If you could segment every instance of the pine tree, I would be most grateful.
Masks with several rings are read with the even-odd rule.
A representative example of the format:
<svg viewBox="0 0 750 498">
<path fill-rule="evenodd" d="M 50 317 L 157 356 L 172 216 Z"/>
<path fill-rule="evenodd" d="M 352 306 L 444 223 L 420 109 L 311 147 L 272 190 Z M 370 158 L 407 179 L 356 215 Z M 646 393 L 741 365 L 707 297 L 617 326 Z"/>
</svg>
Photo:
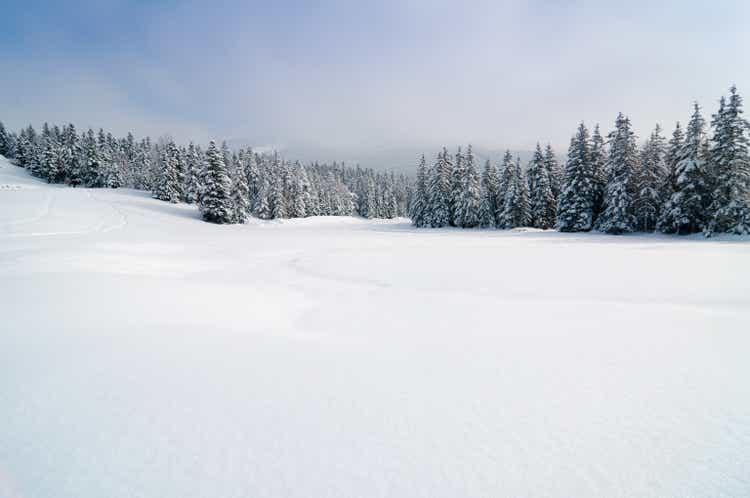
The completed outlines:
<svg viewBox="0 0 750 498">
<path fill-rule="evenodd" d="M 51 135 L 48 134 L 43 137 L 43 147 L 44 147 L 41 165 L 41 177 L 45 179 L 48 183 L 52 183 L 56 182 L 59 174 L 59 154 L 57 144 Z"/>
<path fill-rule="evenodd" d="M 463 228 L 472 228 L 480 225 L 480 220 L 481 193 L 480 184 L 480 180 L 475 161 L 471 145 L 468 145 L 466 153 L 462 158 L 461 174 L 464 175 L 459 178 L 459 183 L 456 195 L 454 222 L 455 225 Z"/>
<path fill-rule="evenodd" d="M 489 228 L 494 227 L 496 223 L 497 200 L 499 189 L 499 179 L 497 169 L 489 159 L 485 162 L 485 166 L 482 174 L 481 187 L 482 197 L 480 211 L 480 223 L 482 227 Z"/>
<path fill-rule="evenodd" d="M 495 216 L 496 217 L 495 224 L 498 228 L 506 228 L 505 211 L 506 196 L 508 189 L 512 184 L 515 168 L 513 157 L 510 151 L 506 150 L 503 159 L 499 177 L 497 195 L 495 203 L 496 207 Z"/>
<path fill-rule="evenodd" d="M 67 183 L 73 187 L 77 187 L 83 183 L 84 166 L 83 165 L 83 153 L 80 141 L 74 125 L 71 122 L 66 129 L 64 142 L 64 158 L 65 164 L 64 168 Z"/>
<path fill-rule="evenodd" d="M 201 188 L 201 183 L 200 179 L 201 173 L 201 163 L 198 155 L 198 151 L 193 142 L 190 142 L 185 155 L 186 174 L 185 183 L 185 200 L 188 204 L 199 203 Z"/>
<path fill-rule="evenodd" d="M 548 143 L 545 149 L 544 162 L 549 178 L 550 187 L 555 201 L 556 206 L 560 196 L 564 175 L 562 172 L 551 144 Z"/>
<path fill-rule="evenodd" d="M 675 190 L 669 200 L 663 208 L 657 224 L 657 229 L 665 233 L 689 234 L 702 231 L 705 220 L 706 191 L 705 174 L 705 122 L 700 112 L 700 107 L 695 102 L 693 114 L 687 128 L 685 139 L 680 150 L 675 172 Z"/>
<path fill-rule="evenodd" d="M 247 222 L 249 211 L 249 193 L 244 170 L 242 163 L 237 155 L 233 155 L 232 181 L 233 218 L 235 223 L 243 224 Z"/>
<path fill-rule="evenodd" d="M 234 215 L 234 208 L 231 196 L 231 181 L 227 173 L 227 168 L 222 153 L 217 149 L 215 141 L 211 140 L 206 153 L 206 163 L 205 190 L 202 199 L 201 210 L 204 221 L 221 224 L 231 223 Z"/>
<path fill-rule="evenodd" d="M 451 169 L 450 188 L 449 200 L 450 206 L 450 220 L 449 224 L 452 226 L 456 226 L 456 219 L 463 188 L 465 175 L 463 156 L 460 145 L 454 158 L 453 168 Z"/>
<path fill-rule="evenodd" d="M 251 205 L 255 205 L 257 201 L 257 198 L 261 188 L 261 173 L 255 153 L 250 149 L 248 149 L 245 155 L 245 173 L 248 186 Z"/>
<path fill-rule="evenodd" d="M 451 208 L 451 191 L 452 165 L 447 151 L 444 147 L 442 153 L 438 154 L 436 163 L 431 170 L 431 174 L 429 180 L 428 194 L 429 210 L 429 222 L 432 227 L 443 227 L 449 225 L 451 216 L 450 212 Z"/>
<path fill-rule="evenodd" d="M 545 159 L 540 144 L 537 143 L 535 151 L 527 171 L 529 198 L 529 210 L 530 226 L 537 228 L 547 229 L 554 226 L 556 218 L 556 209 L 554 196 L 552 192 L 549 173 L 545 165 Z"/>
<path fill-rule="evenodd" d="M 640 154 L 640 165 L 635 183 L 636 187 L 633 202 L 634 213 L 636 221 L 636 229 L 645 232 L 653 232 L 656 226 L 660 210 L 664 202 L 661 196 L 661 188 L 665 181 L 666 169 L 664 158 L 665 154 L 665 140 L 661 134 L 662 128 L 657 124 Z"/>
<path fill-rule="evenodd" d="M 1 120 L 0 123 L 0 155 L 9 158 L 10 156 L 10 141 L 9 136 Z"/>
<path fill-rule="evenodd" d="M 604 208 L 604 197 L 608 179 L 606 171 L 606 156 L 605 143 L 600 131 L 599 124 L 596 124 L 591 138 L 590 159 L 590 164 L 594 190 L 593 224 L 595 224 L 597 220 Z"/>
<path fill-rule="evenodd" d="M 284 182 L 282 166 L 277 154 L 275 154 L 271 172 L 271 185 L 269 197 L 270 203 L 271 217 L 274 219 L 280 219 L 289 217 L 284 192 Z"/>
<path fill-rule="evenodd" d="M 169 139 L 161 148 L 160 161 L 160 173 L 153 196 L 157 199 L 173 203 L 178 203 L 181 199 L 181 184 L 178 172 L 178 150 L 174 143 Z"/>
<path fill-rule="evenodd" d="M 712 124 L 714 131 L 710 153 L 710 161 L 715 175 L 711 203 L 708 208 L 708 224 L 705 230 L 707 237 L 716 232 L 725 232 L 739 234 L 750 234 L 750 163 L 748 131 L 750 127 L 750 123 L 742 117 L 742 99 L 735 86 L 731 86 L 729 102 L 725 104 L 723 97 L 719 112 L 713 117 Z"/>
<path fill-rule="evenodd" d="M 680 151 L 683 145 L 684 139 L 684 135 L 680 123 L 677 122 L 671 138 L 668 142 L 664 158 L 665 174 L 664 180 L 660 188 L 660 196 L 663 201 L 662 209 L 669 200 L 676 190 L 676 168 L 679 157 Z"/>
<path fill-rule="evenodd" d="M 529 206 L 527 182 L 525 178 L 521 167 L 520 158 L 517 158 L 513 166 L 504 191 L 504 200 L 502 213 L 499 220 L 498 227 L 504 229 L 508 229 L 518 227 L 528 226 L 529 222 Z"/>
<path fill-rule="evenodd" d="M 600 231 L 612 234 L 620 234 L 635 231 L 635 218 L 633 214 L 633 198 L 634 182 L 638 159 L 636 140 L 629 119 L 620 113 L 616 119 L 615 130 L 609 135 L 610 147 L 605 169 L 608 173 L 608 180 L 604 198 L 604 210 L 597 219 L 596 227 Z"/>
<path fill-rule="evenodd" d="M 84 159 L 83 170 L 84 183 L 89 187 L 103 187 L 102 163 L 99 153 L 99 149 L 96 138 L 92 129 L 89 129 L 83 139 L 83 155 Z"/>
<path fill-rule="evenodd" d="M 417 176 L 416 181 L 415 192 L 411 207 L 411 214 L 412 224 L 416 227 L 422 227 L 428 225 L 428 221 L 427 176 L 426 158 L 422 155 L 417 171 Z"/>
<path fill-rule="evenodd" d="M 590 147 L 589 134 L 585 125 L 581 122 L 575 135 L 571 139 L 565 171 L 565 177 L 557 211 L 557 229 L 563 232 L 578 232 L 591 230 L 593 221 L 595 198 L 596 194 L 590 156 Z"/>
<path fill-rule="evenodd" d="M 309 193 L 307 190 L 307 177 L 303 166 L 296 160 L 291 171 L 291 178 L 289 212 L 290 217 L 295 218 L 303 218 L 307 216 L 307 204 L 309 201 Z"/>
</svg>

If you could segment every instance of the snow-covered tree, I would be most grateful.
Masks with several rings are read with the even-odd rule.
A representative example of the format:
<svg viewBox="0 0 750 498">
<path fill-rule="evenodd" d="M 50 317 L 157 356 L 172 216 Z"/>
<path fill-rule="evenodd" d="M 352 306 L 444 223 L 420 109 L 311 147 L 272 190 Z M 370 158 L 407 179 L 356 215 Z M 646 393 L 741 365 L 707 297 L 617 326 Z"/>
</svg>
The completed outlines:
<svg viewBox="0 0 750 498">
<path fill-rule="evenodd" d="M 231 181 L 229 177 L 222 153 L 218 150 L 213 139 L 206 150 L 206 170 L 204 190 L 201 205 L 202 216 L 205 221 L 221 224 L 232 223 L 234 215 L 234 207 L 231 195 Z"/>
<path fill-rule="evenodd" d="M 705 232 L 708 237 L 715 232 L 725 232 L 739 234 L 750 234 L 750 156 L 748 152 L 750 123 L 743 118 L 742 99 L 735 86 L 731 86 L 728 103 L 722 98 L 719 112 L 713 117 L 712 124 L 714 131 L 710 153 L 710 162 L 714 173 L 713 190 L 711 197 L 711 203 L 708 208 L 708 222 Z"/>
<path fill-rule="evenodd" d="M 56 183 L 60 174 L 59 161 L 60 152 L 57 143 L 53 137 L 49 134 L 43 137 L 43 153 L 40 171 L 42 177 L 49 183 Z"/>
<path fill-rule="evenodd" d="M 498 228 L 506 229 L 518 227 L 528 226 L 529 222 L 529 207 L 527 182 L 525 178 L 521 167 L 520 158 L 517 157 L 504 189 L 503 209 L 500 217 L 498 221 Z"/>
<path fill-rule="evenodd" d="M 564 173 L 561 169 L 554 151 L 550 143 L 548 143 L 545 149 L 544 164 L 549 176 L 550 185 L 556 204 L 558 202 L 562 187 L 562 184 L 564 180 Z"/>
<path fill-rule="evenodd" d="M 9 135 L 5 127 L 0 120 L 0 155 L 6 157 L 10 157 L 10 140 Z"/>
<path fill-rule="evenodd" d="M 495 218 L 495 225 L 499 228 L 508 228 L 503 226 L 504 222 L 504 215 L 507 190 L 512 183 L 515 170 L 515 166 L 514 159 L 510 151 L 506 149 L 502 162 L 499 174 L 497 194 L 495 205 L 496 205 Z"/>
<path fill-rule="evenodd" d="M 656 226 L 660 210 L 664 202 L 661 196 L 661 189 L 665 181 L 666 174 L 665 157 L 665 139 L 661 134 L 662 128 L 657 124 L 654 130 L 645 145 L 640 156 L 640 166 L 638 170 L 634 200 L 634 213 L 636 220 L 636 229 L 645 232 L 653 232 Z"/>
<path fill-rule="evenodd" d="M 604 140 L 600 132 L 599 124 L 596 124 L 591 138 L 590 157 L 590 164 L 594 190 L 594 195 L 593 222 L 596 223 L 598 217 L 604 209 L 604 197 L 608 179 L 608 175 L 606 171 L 606 165 L 607 153 Z"/>
<path fill-rule="evenodd" d="M 417 171 L 417 174 L 414 197 L 411 206 L 411 214 L 412 224 L 417 227 L 427 226 L 429 222 L 428 211 L 427 171 L 425 156 L 422 155 Z"/>
<path fill-rule="evenodd" d="M 660 188 L 660 196 L 663 201 L 663 205 L 670 200 L 676 189 L 676 169 L 679 158 L 680 151 L 683 145 L 684 139 L 684 134 L 680 122 L 677 122 L 671 138 L 668 142 L 664 157 L 665 175 L 664 180 Z"/>
<path fill-rule="evenodd" d="M 585 125 L 581 122 L 576 133 L 571 139 L 565 171 L 565 175 L 557 211 L 557 229 L 563 232 L 591 231 L 593 221 L 595 198 L 596 194 L 590 156 L 590 142 L 588 130 Z"/>
<path fill-rule="evenodd" d="M 246 181 L 246 177 L 242 163 L 239 158 L 235 153 L 232 158 L 232 168 L 231 172 L 232 186 L 232 197 L 234 213 L 233 214 L 234 223 L 245 224 L 248 218 L 250 209 L 249 192 Z"/>
<path fill-rule="evenodd" d="M 480 223 L 482 227 L 494 227 L 496 223 L 497 201 L 499 189 L 499 178 L 496 166 L 489 160 L 486 160 L 481 180 L 481 190 L 482 194 L 480 210 Z"/>
<path fill-rule="evenodd" d="M 95 188 L 104 186 L 104 181 L 102 163 L 96 138 L 92 129 L 89 129 L 83 139 L 84 173 L 83 175 L 86 186 Z"/>
<path fill-rule="evenodd" d="M 462 164 L 460 172 L 462 174 L 456 195 L 454 221 L 454 225 L 464 228 L 472 228 L 478 226 L 480 223 L 481 192 L 479 175 L 476 167 L 475 160 L 471 145 L 469 145 L 466 152 L 462 157 Z"/>
<path fill-rule="evenodd" d="M 615 129 L 609 136 L 610 147 L 605 169 L 608 173 L 608 180 L 604 198 L 604 210 L 597 219 L 596 228 L 600 231 L 612 234 L 620 234 L 635 231 L 635 218 L 633 214 L 633 198 L 632 193 L 636 170 L 638 163 L 638 154 L 635 135 L 632 130 L 629 118 L 620 113 L 616 120 Z"/>
<path fill-rule="evenodd" d="M 464 168 L 464 157 L 460 146 L 459 146 L 456 153 L 451 171 L 450 188 L 450 226 L 456 226 L 456 219 L 462 193 L 464 186 L 465 173 Z"/>
<path fill-rule="evenodd" d="M 431 170 L 428 187 L 429 217 L 429 222 L 432 227 L 443 227 L 449 225 L 451 217 L 451 190 L 452 166 L 451 159 L 445 147 L 442 152 L 438 154 L 436 163 Z"/>
<path fill-rule="evenodd" d="M 275 155 L 272 166 L 272 172 L 271 185 L 269 197 L 270 202 L 271 216 L 274 219 L 288 218 L 288 214 L 286 202 L 286 198 L 284 194 L 284 181 L 282 165 L 277 153 Z"/>
<path fill-rule="evenodd" d="M 184 158 L 186 171 L 185 178 L 185 201 L 190 204 L 199 202 L 202 187 L 201 182 L 201 172 L 202 166 L 196 146 L 190 141 Z"/>
<path fill-rule="evenodd" d="M 674 192 L 663 208 L 657 224 L 657 229 L 665 233 L 691 234 L 701 231 L 704 227 L 707 198 L 705 176 L 705 121 L 701 115 L 699 105 L 695 102 L 693 114 L 687 128 L 685 139 L 680 150 L 675 172 L 675 181 Z"/>
<path fill-rule="evenodd" d="M 181 199 L 182 185 L 179 177 L 178 168 L 179 161 L 177 148 L 172 140 L 168 140 L 161 149 L 160 161 L 160 175 L 153 194 L 154 198 L 173 203 L 178 203 Z"/>
<path fill-rule="evenodd" d="M 527 175 L 529 195 L 529 223 L 531 227 L 546 229 L 553 227 L 556 219 L 556 210 L 555 199 L 551 188 L 550 179 L 550 175 L 545 165 L 545 161 L 543 152 L 538 142 L 531 161 L 527 170 Z"/>
</svg>

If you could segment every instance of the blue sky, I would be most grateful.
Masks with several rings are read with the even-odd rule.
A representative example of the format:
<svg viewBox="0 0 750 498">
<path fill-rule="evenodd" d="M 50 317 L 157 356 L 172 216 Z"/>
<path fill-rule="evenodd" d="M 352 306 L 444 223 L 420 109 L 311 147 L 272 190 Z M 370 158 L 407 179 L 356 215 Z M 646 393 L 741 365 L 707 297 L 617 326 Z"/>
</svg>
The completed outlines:
<svg viewBox="0 0 750 498">
<path fill-rule="evenodd" d="M 79 127 L 91 126 L 158 136 L 167 132 L 180 139 L 235 138 L 254 144 L 316 144 L 343 149 L 413 146 L 425 148 L 469 142 L 488 147 L 530 148 L 537 140 L 550 141 L 562 150 L 580 120 L 610 128 L 618 111 L 628 113 L 643 138 L 658 121 L 670 132 L 675 120 L 689 117 L 691 101 L 697 99 L 709 113 L 732 82 L 750 96 L 750 58 L 749 1 L 608 1 L 471 1 L 417 0 L 370 2 L 321 1 L 231 2 L 72 1 L 67 2 L 17 2 L 4 6 L 0 45 L 0 119 L 14 129 L 26 123 L 74 121 Z"/>
</svg>

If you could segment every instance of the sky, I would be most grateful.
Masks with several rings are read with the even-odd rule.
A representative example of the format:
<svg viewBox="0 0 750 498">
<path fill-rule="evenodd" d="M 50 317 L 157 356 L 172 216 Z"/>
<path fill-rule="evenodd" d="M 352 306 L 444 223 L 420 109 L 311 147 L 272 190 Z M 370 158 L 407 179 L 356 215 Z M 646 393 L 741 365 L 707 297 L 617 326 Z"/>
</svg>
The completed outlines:
<svg viewBox="0 0 750 498">
<path fill-rule="evenodd" d="M 73 122 L 80 128 L 101 127 L 122 135 L 131 129 L 136 136 L 169 134 L 180 140 L 230 139 L 252 145 L 287 146 L 291 144 L 363 151 L 402 147 L 429 151 L 442 145 L 472 144 L 492 148 L 531 149 L 537 141 L 550 142 L 563 153 L 580 120 L 610 130 L 619 111 L 631 116 L 637 134 L 644 139 L 658 121 L 670 134 L 676 120 L 688 120 L 693 100 L 700 102 L 708 117 L 731 83 L 750 96 L 750 3 L 744 0 L 618 1 L 481 1 L 409 0 L 370 2 L 311 0 L 213 2 L 72 0 L 16 2 L 4 6 L 0 34 L 0 119 L 13 130 L 28 123 Z"/>
</svg>

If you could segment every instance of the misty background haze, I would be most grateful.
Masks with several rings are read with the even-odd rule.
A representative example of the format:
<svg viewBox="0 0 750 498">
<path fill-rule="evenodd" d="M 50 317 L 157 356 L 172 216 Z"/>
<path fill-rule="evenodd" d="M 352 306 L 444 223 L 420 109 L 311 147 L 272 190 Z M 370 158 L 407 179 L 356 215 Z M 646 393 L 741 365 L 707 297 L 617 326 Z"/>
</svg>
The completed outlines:
<svg viewBox="0 0 750 498">
<path fill-rule="evenodd" d="M 375 3 L 335 1 L 226 2 L 221 4 L 200 2 L 84 1 L 35 2 L 5 6 L 0 41 L 0 55 L 7 69 L 1 77 L 0 117 L 10 129 L 46 121 L 154 136 L 169 134 L 181 142 L 227 139 L 231 144 L 283 150 L 288 157 L 326 161 L 336 159 L 381 168 L 414 168 L 419 153 L 434 155 L 442 145 L 474 144 L 479 157 L 499 158 L 500 150 L 530 151 L 537 141 L 549 142 L 563 155 L 578 122 L 601 123 L 603 132 L 610 129 L 619 110 L 629 115 L 639 136 L 644 139 L 657 121 L 670 133 L 676 119 L 686 122 L 694 99 L 710 114 L 731 83 L 750 92 L 750 69 L 742 52 L 750 45 L 747 23 L 750 6 L 744 1 L 589 2 L 519 1 L 388 1 Z"/>
</svg>

